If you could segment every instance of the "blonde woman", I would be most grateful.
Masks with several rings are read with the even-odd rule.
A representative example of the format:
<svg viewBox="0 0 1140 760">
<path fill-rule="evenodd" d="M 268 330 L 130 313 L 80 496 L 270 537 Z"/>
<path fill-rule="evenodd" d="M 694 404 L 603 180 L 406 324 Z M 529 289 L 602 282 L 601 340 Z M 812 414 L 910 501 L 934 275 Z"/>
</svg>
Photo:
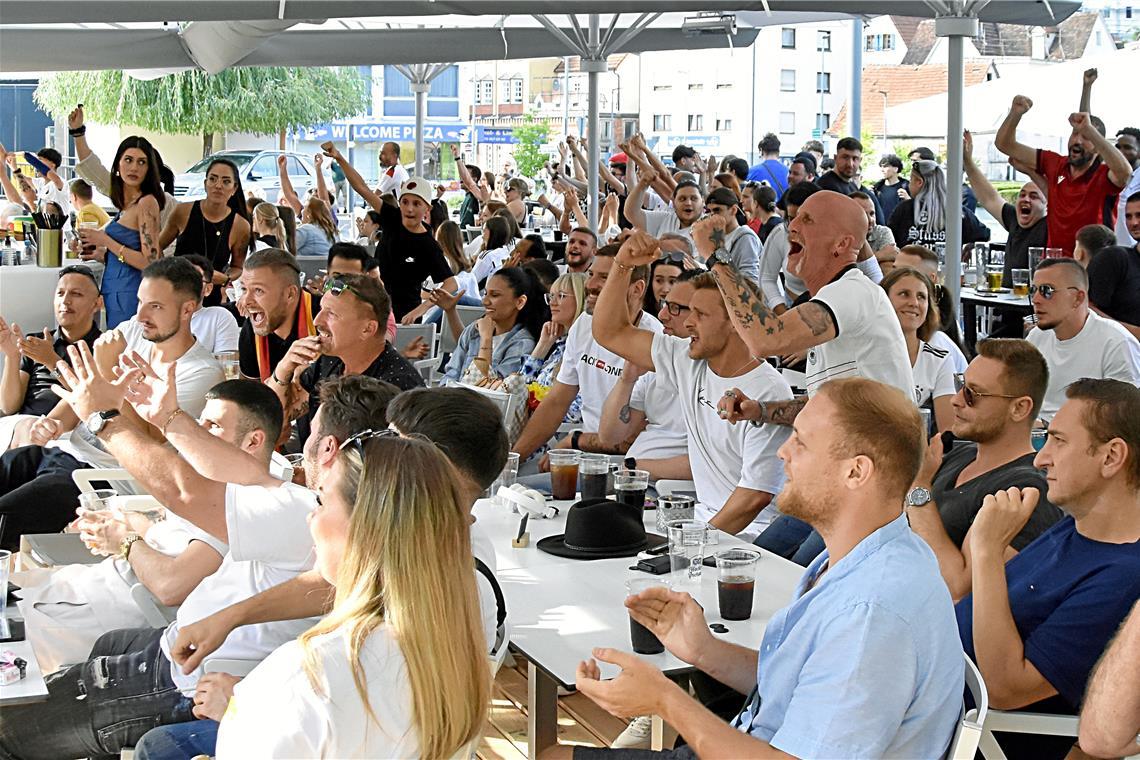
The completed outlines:
<svg viewBox="0 0 1140 760">
<path fill-rule="evenodd" d="M 551 318 L 543 327 L 533 352 L 524 358 L 521 373 L 531 389 L 531 407 L 536 406 L 555 381 L 565 348 L 567 336 L 576 319 L 585 311 L 586 293 L 586 275 L 582 273 L 568 273 L 560 276 L 553 284 L 547 296 Z M 581 423 L 581 398 L 577 396 L 571 404 L 564 421 L 568 423 Z"/>
<path fill-rule="evenodd" d="M 218 731 L 217 757 L 404 757 L 453 758 L 470 756 L 472 745 L 480 736 L 489 704 L 490 675 L 470 547 L 468 508 L 456 484 L 458 475 L 441 452 L 430 442 L 385 435 L 368 439 L 350 438 L 319 489 L 319 506 L 309 519 L 316 550 L 316 570 L 337 588 L 332 612 L 298 639 L 279 648 L 238 685 Z"/>
<path fill-rule="evenodd" d="M 330 206 L 327 202 L 314 195 L 308 198 L 302 209 L 302 224 L 296 229 L 296 253 L 297 257 L 308 256 L 317 256 L 326 259 L 331 245 L 339 240 L 338 230 L 333 220 Z"/>
<path fill-rule="evenodd" d="M 277 205 L 262 201 L 254 208 L 253 213 L 254 251 L 266 248 L 285 248 L 288 243 L 288 237 L 285 225 Z"/>
</svg>

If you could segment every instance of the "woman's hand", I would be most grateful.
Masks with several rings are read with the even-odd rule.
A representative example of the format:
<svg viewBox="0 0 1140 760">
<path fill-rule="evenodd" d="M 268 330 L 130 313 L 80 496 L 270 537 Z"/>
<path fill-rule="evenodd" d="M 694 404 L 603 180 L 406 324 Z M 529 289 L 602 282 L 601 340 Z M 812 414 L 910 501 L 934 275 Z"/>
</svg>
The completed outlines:
<svg viewBox="0 0 1140 760">
<path fill-rule="evenodd" d="M 433 305 L 437 306 L 445 312 L 454 310 L 460 299 L 465 294 L 465 289 L 461 289 L 454 295 L 450 294 L 443 288 L 438 288 L 428 293 L 428 299 Z"/>
<path fill-rule="evenodd" d="M 477 330 L 482 342 L 489 343 L 493 337 L 494 333 L 494 323 L 489 316 L 485 315 L 476 320 Z"/>
<path fill-rule="evenodd" d="M 95 228 L 81 228 L 79 231 L 79 236 L 84 246 L 101 246 L 108 249 L 119 246 L 118 242 L 109 236 L 103 229 Z"/>
<path fill-rule="evenodd" d="M 211 719 L 217 721 L 221 720 L 233 695 L 233 686 L 242 679 L 225 673 L 208 673 L 199 679 L 193 699 L 194 703 L 193 711 L 194 717 Z"/>
<path fill-rule="evenodd" d="M 567 331 L 564 326 L 552 320 L 550 320 L 543 325 L 538 342 L 536 344 L 536 354 L 540 354 L 545 358 L 561 336 Z"/>
</svg>

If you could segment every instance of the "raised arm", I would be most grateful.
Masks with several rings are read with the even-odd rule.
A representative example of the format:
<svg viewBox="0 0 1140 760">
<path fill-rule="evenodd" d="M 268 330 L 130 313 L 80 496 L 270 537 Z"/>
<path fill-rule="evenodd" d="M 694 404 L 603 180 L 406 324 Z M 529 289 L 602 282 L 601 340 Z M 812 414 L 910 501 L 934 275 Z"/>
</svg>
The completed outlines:
<svg viewBox="0 0 1140 760">
<path fill-rule="evenodd" d="M 293 209 L 296 214 L 300 215 L 302 211 L 302 204 L 293 187 L 287 171 L 287 157 L 283 155 L 278 155 L 276 163 L 277 163 L 280 188 L 280 202 Z"/>
<path fill-rule="evenodd" d="M 1095 68 L 1089 68 L 1084 71 L 1082 79 L 1082 88 L 1078 112 L 1091 113 L 1091 99 L 1092 87 L 1098 76 L 1098 70 Z"/>
<path fill-rule="evenodd" d="M 379 212 L 383 209 L 384 205 L 379 195 L 371 189 L 355 169 L 331 142 L 321 145 L 323 152 L 339 164 L 349 184 L 357 194 L 375 210 Z"/>
<path fill-rule="evenodd" d="M 1002 153 L 1017 161 L 1030 166 L 1036 166 L 1036 149 L 1016 141 L 1016 131 L 1021 119 L 1033 107 L 1033 102 L 1025 96 L 1018 95 L 1013 98 L 1010 110 L 997 132 L 995 138 L 995 145 Z"/>
<path fill-rule="evenodd" d="M 5 195 L 10 202 L 23 206 L 25 205 L 25 200 L 20 190 L 16 188 L 8 174 L 10 168 L 14 168 L 14 156 L 8 153 L 3 144 L 0 144 L 0 183 L 3 187 Z"/>
<path fill-rule="evenodd" d="M 641 230 L 646 230 L 646 214 L 642 206 L 645 193 L 655 180 L 657 174 L 651 170 L 637 175 L 632 185 L 625 204 L 625 216 L 632 225 Z"/>
<path fill-rule="evenodd" d="M 0 377 L 0 416 L 18 413 L 22 406 L 30 376 L 20 369 L 21 355 L 17 343 L 21 336 L 17 325 L 10 325 L 0 316 L 0 353 L 3 357 L 3 368 Z"/>
<path fill-rule="evenodd" d="M 319 153 L 314 155 L 314 165 L 316 173 L 316 181 L 318 197 L 324 201 L 331 204 L 330 196 L 323 171 L 323 154 Z"/>
<path fill-rule="evenodd" d="M 1119 188 L 1124 188 L 1129 182 L 1132 172 L 1131 164 L 1115 146 L 1093 126 L 1090 115 L 1086 112 L 1070 114 L 1069 120 L 1074 130 L 1091 143 L 1109 170 L 1108 176 L 1111 182 Z"/>
<path fill-rule="evenodd" d="M 460 178 L 461 184 L 467 191 L 472 193 L 481 203 L 485 203 L 490 197 L 490 193 L 485 188 L 481 188 L 474 179 L 465 163 L 462 159 L 459 146 L 453 143 L 449 146 L 457 168 Z"/>
<path fill-rule="evenodd" d="M 626 194 L 626 187 L 624 183 L 614 175 L 604 160 L 599 160 L 599 169 L 600 175 L 609 186 L 620 195 Z"/>
<path fill-rule="evenodd" d="M 655 370 L 652 353 L 653 333 L 635 326 L 631 321 L 627 299 L 633 268 L 640 266 L 647 266 L 661 254 L 657 240 L 647 233 L 635 230 L 621 246 L 595 307 L 592 329 L 595 340 L 607 349 L 647 370 Z"/>
<path fill-rule="evenodd" d="M 975 163 L 972 156 L 973 145 L 972 134 L 968 131 L 964 131 L 963 136 L 964 153 L 963 157 L 964 169 L 970 185 L 974 191 L 978 201 L 995 219 L 1001 220 L 1002 212 L 1005 202 Z"/>
<path fill-rule="evenodd" d="M 659 184 L 654 188 L 664 197 L 671 197 L 677 183 L 673 178 L 672 173 L 654 153 L 649 150 L 641 133 L 636 133 L 631 143 L 641 154 L 644 159 L 657 174 Z"/>
<path fill-rule="evenodd" d="M 573 173 L 573 177 L 580 181 L 586 181 L 587 175 L 586 169 L 587 161 L 583 153 L 585 142 L 583 139 L 581 146 L 573 136 L 567 136 L 566 141 L 572 154 Z"/>
</svg>

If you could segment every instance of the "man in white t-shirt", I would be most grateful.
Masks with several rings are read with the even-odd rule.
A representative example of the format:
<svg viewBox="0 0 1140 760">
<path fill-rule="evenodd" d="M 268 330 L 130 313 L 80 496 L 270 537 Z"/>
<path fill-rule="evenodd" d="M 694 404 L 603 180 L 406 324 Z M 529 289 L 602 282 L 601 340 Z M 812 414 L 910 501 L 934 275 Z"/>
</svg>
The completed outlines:
<svg viewBox="0 0 1140 760">
<path fill-rule="evenodd" d="M 752 541 L 775 516 L 775 510 L 765 510 L 783 485 L 783 469 L 776 452 L 790 434 L 787 428 L 775 425 L 726 426 L 717 409 L 717 400 L 740 391 L 762 401 L 774 403 L 791 401 L 791 388 L 768 363 L 754 357 L 730 322 L 715 278 L 708 272 L 691 280 L 694 289 L 686 325 L 691 337 L 687 340 L 653 333 L 631 325 L 621 298 L 632 270 L 653 260 L 658 254 L 658 242 L 646 233 L 634 232 L 622 246 L 598 303 L 593 328 L 597 341 L 618 351 L 626 360 L 653 370 L 675 387 L 688 438 L 689 457 L 699 503 L 697 517 L 722 530 Z"/>
<path fill-rule="evenodd" d="M 33 570 L 14 581 L 22 587 L 20 607 L 41 668 L 48 674 L 65 665 L 85 660 L 99 636 L 107 631 L 148 626 L 147 618 L 131 596 L 131 586 L 141 583 L 161 606 L 177 607 L 202 580 L 217 570 L 228 550 L 225 543 L 170 511 L 154 523 L 141 512 L 116 513 L 108 511 L 85 513 L 76 526 L 91 550 L 109 557 L 98 565 L 72 565 L 44 570 Z M 210 390 L 198 423 L 209 433 L 257 458 L 267 446 L 271 451 L 280 433 L 282 416 L 280 403 L 268 388 L 261 390 L 258 383 L 222 382 Z M 186 470 L 191 466 L 184 459 L 166 457 L 172 468 Z"/>
<path fill-rule="evenodd" d="M 627 219 L 637 228 L 644 230 L 656 237 L 668 232 L 677 232 L 688 236 L 691 227 L 700 217 L 704 210 L 704 200 L 697 182 L 687 181 L 679 181 L 673 189 L 672 207 L 648 212 L 642 208 L 642 202 L 645 192 L 656 179 L 656 173 L 646 172 L 637 174 L 637 182 L 630 191 L 624 207 Z"/>
<path fill-rule="evenodd" d="M 1140 342 L 1117 322 L 1100 316 L 1088 307 L 1088 277 L 1085 269 L 1072 259 L 1048 259 L 1041 262 L 1034 274 L 1034 282 L 1030 290 L 1037 325 L 1026 337 L 1045 357 L 1049 370 L 1049 383 L 1039 418 L 1048 423 L 1066 400 L 1065 388 L 1079 378 L 1114 379 L 1140 386 Z"/>
<path fill-rule="evenodd" d="M 398 144 L 393 142 L 387 142 L 382 145 L 379 158 L 381 173 L 376 190 L 377 195 L 388 193 L 396 195 L 403 184 L 409 177 L 408 173 L 400 163 L 400 148 Z"/>
<path fill-rule="evenodd" d="M 613 268 L 618 245 L 607 245 L 598 250 L 590 267 L 590 276 L 586 285 L 587 292 L 586 313 L 578 317 L 568 335 L 560 369 L 556 380 L 512 448 L 524 460 L 554 435 L 575 397 L 581 395 L 583 430 L 575 431 L 560 442 L 559 447 L 603 453 L 624 453 L 626 447 L 606 446 L 597 434 L 604 402 L 622 374 L 625 359 L 598 344 L 594 339 L 591 326 L 594 307 L 605 283 Z M 660 321 L 642 310 L 644 291 L 647 286 L 648 267 L 638 267 L 629 279 L 625 294 L 628 317 L 641 328 L 654 332 L 662 331 Z M 540 469 L 547 461 L 544 456 Z"/>
<path fill-rule="evenodd" d="M 833 191 L 818 191 L 806 199 L 788 228 L 789 268 L 806 283 L 808 298 L 779 316 L 769 309 L 753 284 L 725 263 L 723 220 L 711 216 L 694 226 L 694 241 L 717 280 L 732 321 L 754 357 L 781 356 L 806 351 L 806 383 L 809 397 L 830 379 L 859 376 L 885 383 L 913 397 L 914 383 L 907 349 L 898 319 L 884 291 L 855 265 L 870 250 L 863 247 L 867 220 L 857 202 Z M 722 397 L 718 404 L 730 421 L 746 420 L 790 425 L 807 399 L 761 403 L 739 395 Z"/>
</svg>

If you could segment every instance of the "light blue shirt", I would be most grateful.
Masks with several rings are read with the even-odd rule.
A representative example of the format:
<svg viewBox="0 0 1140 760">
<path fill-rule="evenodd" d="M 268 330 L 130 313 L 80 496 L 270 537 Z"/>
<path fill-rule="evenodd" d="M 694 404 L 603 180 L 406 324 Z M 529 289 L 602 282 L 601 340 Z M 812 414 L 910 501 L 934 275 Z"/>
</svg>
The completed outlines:
<svg viewBox="0 0 1140 760">
<path fill-rule="evenodd" d="M 829 561 L 826 550 L 808 567 L 797 588 L 795 601 L 774 615 L 765 631 L 758 659 L 758 704 L 755 690 L 733 726 L 799 758 L 941 758 L 947 750 L 963 707 L 964 659 L 951 599 L 933 553 L 902 515 L 861 541 L 853 551 L 820 576 Z"/>
<path fill-rule="evenodd" d="M 534 350 L 535 342 L 530 333 L 520 324 L 516 324 L 493 348 L 490 368 L 492 376 L 503 378 L 513 373 L 521 371 L 524 358 Z M 452 354 L 444 374 L 443 384 L 452 384 L 460 382 L 465 371 L 478 355 L 481 341 L 476 321 L 465 327 L 458 340 L 456 349 Z"/>
</svg>

